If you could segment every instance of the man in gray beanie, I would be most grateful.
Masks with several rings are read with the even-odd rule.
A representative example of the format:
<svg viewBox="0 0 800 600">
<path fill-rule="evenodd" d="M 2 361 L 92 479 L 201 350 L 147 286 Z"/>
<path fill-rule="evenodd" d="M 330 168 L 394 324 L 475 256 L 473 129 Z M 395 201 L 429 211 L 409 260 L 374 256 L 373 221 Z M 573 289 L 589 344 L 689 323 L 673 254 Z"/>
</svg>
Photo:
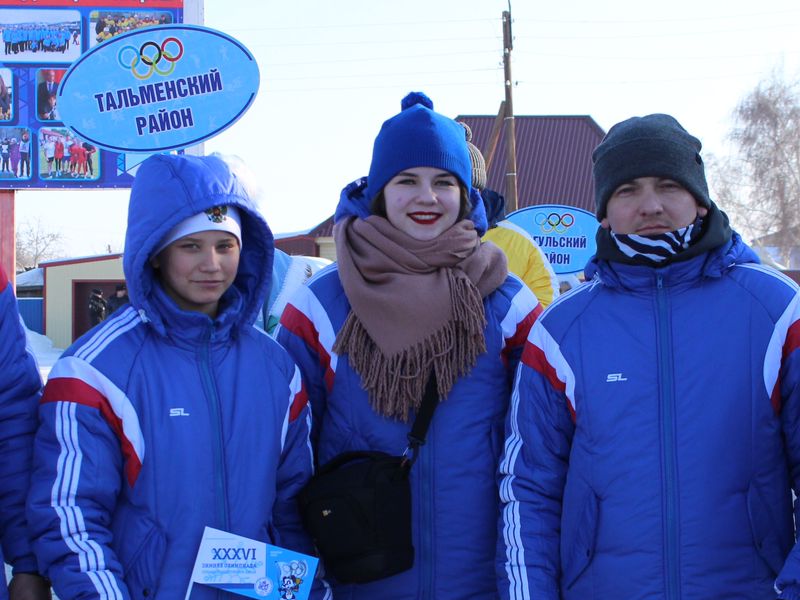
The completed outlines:
<svg viewBox="0 0 800 600">
<path fill-rule="evenodd" d="M 800 549 L 796 548 L 792 493 L 800 491 L 800 295 L 793 281 L 760 263 L 709 196 L 698 140 L 667 114 L 631 118 L 612 127 L 593 154 L 599 248 L 585 269 L 587 284 L 560 298 L 534 323 L 524 351 L 507 420 L 505 451 L 500 467 L 501 518 L 497 567 L 499 591 L 503 599 L 583 600 L 587 598 L 682 600 L 777 598 L 800 600 Z"/>
</svg>

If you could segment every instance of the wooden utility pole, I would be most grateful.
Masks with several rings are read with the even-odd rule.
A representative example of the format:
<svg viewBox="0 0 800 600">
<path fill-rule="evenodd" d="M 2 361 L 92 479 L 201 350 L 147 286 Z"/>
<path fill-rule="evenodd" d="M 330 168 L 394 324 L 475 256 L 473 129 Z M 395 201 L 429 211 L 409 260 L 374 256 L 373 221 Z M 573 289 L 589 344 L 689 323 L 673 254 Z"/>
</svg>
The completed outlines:
<svg viewBox="0 0 800 600">
<path fill-rule="evenodd" d="M 495 118 L 489 140 L 484 153 L 483 153 L 486 165 L 487 174 L 491 168 L 500 134 L 502 131 L 505 115 L 505 101 L 501 101 L 497 116 Z"/>
<path fill-rule="evenodd" d="M 505 112 L 506 160 L 505 191 L 506 209 L 506 214 L 517 210 L 516 154 L 515 143 L 515 132 L 512 93 L 513 84 L 511 74 L 511 51 L 513 46 L 511 28 L 510 1 L 509 4 L 509 11 L 503 11 L 504 70 L 505 90 Z"/>
</svg>

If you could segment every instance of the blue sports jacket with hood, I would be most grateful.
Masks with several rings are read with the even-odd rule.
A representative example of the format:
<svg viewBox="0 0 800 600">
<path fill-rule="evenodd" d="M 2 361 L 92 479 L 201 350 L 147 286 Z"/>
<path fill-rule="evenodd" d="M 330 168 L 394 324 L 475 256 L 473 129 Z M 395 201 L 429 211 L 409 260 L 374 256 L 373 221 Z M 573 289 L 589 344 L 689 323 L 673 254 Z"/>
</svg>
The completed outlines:
<svg viewBox="0 0 800 600">
<path fill-rule="evenodd" d="M 456 382 L 448 397 L 437 406 L 425 443 L 411 472 L 413 526 L 411 532 L 416 555 L 413 569 L 385 579 L 361 585 L 334 585 L 333 589 L 336 600 L 493 599 L 497 596 L 494 568 L 498 498 L 495 475 L 502 444 L 503 419 L 510 400 L 511 383 L 525 337 L 540 308 L 533 293 L 517 278 L 510 275 L 498 289 L 484 298 L 486 353 L 480 356 L 470 373 Z M 351 309 L 334 263 L 316 274 L 290 301 L 282 315 L 278 338 L 295 358 L 304 375 L 315 419 L 314 434 L 320 465 L 349 450 L 377 450 L 397 455 L 405 449 L 411 424 L 387 418 L 373 411 L 359 375 L 349 366 L 348 356 L 334 353 L 331 346 Z M 362 217 L 367 216 L 365 186 L 363 178 L 344 189 L 337 212 L 337 219 L 353 214 Z"/>
<path fill-rule="evenodd" d="M 569 292 L 546 310 L 529 333 L 515 387 L 500 474 L 502 510 L 498 556 L 499 587 L 502 599 L 573 600 L 687 600 L 776 598 L 775 582 L 788 599 L 800 580 L 799 554 L 794 542 L 791 488 L 798 489 L 800 456 L 800 298 L 796 284 L 772 269 L 763 266 L 735 232 L 729 242 L 696 256 L 658 268 L 594 259 L 585 272 L 591 281 Z"/>
<path fill-rule="evenodd" d="M 0 556 L 0 566 L 4 561 L 13 566 L 13 572 L 33 573 L 37 571 L 36 561 L 27 534 L 25 515 L 25 500 L 27 496 L 34 434 L 36 427 L 36 411 L 41 392 L 41 379 L 33 356 L 26 348 L 26 335 L 21 323 L 13 289 L 4 271 L 0 267 L 0 449 L 0 538 L 2 545 Z M 8 598 L 4 571 L 0 579 L 0 600 Z"/>
<path fill-rule="evenodd" d="M 75 342 L 53 366 L 41 403 L 28 514 L 38 560 L 60 598 L 154 599 L 184 599 L 204 526 L 209 526 L 270 543 L 306 550 L 294 497 L 310 475 L 313 463 L 308 438 L 310 416 L 298 369 L 282 347 L 252 324 L 270 285 L 273 245 L 271 231 L 220 158 L 186 156 L 152 156 L 140 166 L 131 195 L 123 262 L 131 303 Z M 178 222 L 217 205 L 235 205 L 241 213 L 242 247 L 237 277 L 221 299 L 218 317 L 180 310 L 160 285 L 148 260 L 160 241 Z M 190 599 L 236 597 L 195 584 Z"/>
</svg>

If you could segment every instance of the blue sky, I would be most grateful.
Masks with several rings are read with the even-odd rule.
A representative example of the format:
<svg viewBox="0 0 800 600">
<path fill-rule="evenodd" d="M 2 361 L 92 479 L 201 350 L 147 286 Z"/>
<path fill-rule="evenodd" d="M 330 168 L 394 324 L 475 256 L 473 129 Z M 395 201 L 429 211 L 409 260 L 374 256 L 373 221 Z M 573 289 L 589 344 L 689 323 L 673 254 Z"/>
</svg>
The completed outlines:
<svg viewBox="0 0 800 600">
<path fill-rule="evenodd" d="M 399 110 L 401 98 L 410 90 L 424 90 L 443 114 L 496 114 L 503 96 L 501 16 L 509 2 L 492 0 L 407 0 L 402 3 L 379 0 L 295 0 L 291 2 L 239 0 L 205 0 L 205 24 L 241 40 L 259 61 L 261 84 L 256 102 L 239 122 L 205 145 L 206 150 L 239 155 L 259 178 L 265 191 L 260 204 L 274 232 L 283 233 L 309 228 L 333 213 L 342 186 L 367 172 L 373 140 L 382 122 Z M 512 74 L 516 115 L 589 114 L 604 129 L 629 116 L 660 112 L 671 113 L 704 142 L 705 151 L 724 155 L 731 113 L 743 95 L 776 69 L 793 78 L 800 73 L 800 6 L 795 0 L 767 0 L 756 4 L 742 0 L 674 0 L 669 4 L 623 0 L 550 3 L 512 1 L 513 35 Z M 61 230 L 70 256 L 123 250 L 127 192 L 115 191 L 59 192 L 19 192 L 16 223 L 39 218 L 48 228 Z"/>
</svg>

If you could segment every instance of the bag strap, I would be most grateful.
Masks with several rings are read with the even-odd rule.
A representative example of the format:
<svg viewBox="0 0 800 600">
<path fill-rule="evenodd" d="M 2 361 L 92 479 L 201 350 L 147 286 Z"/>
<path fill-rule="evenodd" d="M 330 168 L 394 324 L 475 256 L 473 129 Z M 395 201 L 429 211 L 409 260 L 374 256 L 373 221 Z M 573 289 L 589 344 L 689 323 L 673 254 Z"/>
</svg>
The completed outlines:
<svg viewBox="0 0 800 600">
<path fill-rule="evenodd" d="M 322 475 L 335 470 L 348 463 L 355 461 L 369 460 L 374 461 L 386 458 L 392 456 L 382 451 L 351 451 L 340 454 L 336 456 L 328 462 L 317 469 L 315 474 Z"/>
<path fill-rule="evenodd" d="M 434 371 L 432 370 L 427 381 L 422 401 L 418 410 L 410 432 L 406 435 L 409 443 L 403 454 L 404 459 L 403 466 L 410 468 L 417 459 L 420 446 L 425 445 L 425 438 L 433 416 L 436 407 L 439 401 L 436 376 Z"/>
</svg>

